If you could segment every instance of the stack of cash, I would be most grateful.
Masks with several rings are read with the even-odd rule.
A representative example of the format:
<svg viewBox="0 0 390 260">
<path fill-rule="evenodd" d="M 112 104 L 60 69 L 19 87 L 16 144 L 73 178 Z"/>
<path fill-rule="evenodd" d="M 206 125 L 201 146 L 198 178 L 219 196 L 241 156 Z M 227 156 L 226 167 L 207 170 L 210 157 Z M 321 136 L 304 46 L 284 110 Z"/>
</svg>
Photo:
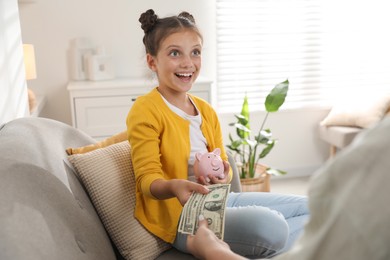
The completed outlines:
<svg viewBox="0 0 390 260">
<path fill-rule="evenodd" d="M 208 188 L 211 191 L 207 194 L 193 193 L 183 208 L 179 223 L 178 232 L 185 234 L 190 234 L 194 235 L 198 227 L 198 219 L 199 215 L 203 215 L 208 222 L 209 228 L 215 233 L 218 238 L 223 239 L 224 235 L 224 223 L 226 204 L 226 200 L 230 190 L 230 184 L 216 184 L 208 186 Z"/>
</svg>

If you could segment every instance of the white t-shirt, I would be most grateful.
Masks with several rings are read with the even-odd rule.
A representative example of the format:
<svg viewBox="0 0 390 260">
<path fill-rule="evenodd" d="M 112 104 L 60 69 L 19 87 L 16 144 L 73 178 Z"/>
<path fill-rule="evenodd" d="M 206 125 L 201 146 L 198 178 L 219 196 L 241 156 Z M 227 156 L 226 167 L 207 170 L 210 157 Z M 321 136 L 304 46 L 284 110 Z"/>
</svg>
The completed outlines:
<svg viewBox="0 0 390 260">
<path fill-rule="evenodd" d="M 192 99 L 190 97 L 190 100 L 194 106 L 197 112 L 197 116 L 189 115 L 180 109 L 170 103 L 161 95 L 164 101 L 168 106 L 171 110 L 184 119 L 190 122 L 190 144 L 191 148 L 190 153 L 188 164 L 188 180 L 195 181 L 194 173 L 193 171 L 193 167 L 195 159 L 195 154 L 198 152 L 204 153 L 208 151 L 207 148 L 207 143 L 206 139 L 203 134 L 200 127 L 202 123 L 202 118 L 198 109 Z"/>
</svg>

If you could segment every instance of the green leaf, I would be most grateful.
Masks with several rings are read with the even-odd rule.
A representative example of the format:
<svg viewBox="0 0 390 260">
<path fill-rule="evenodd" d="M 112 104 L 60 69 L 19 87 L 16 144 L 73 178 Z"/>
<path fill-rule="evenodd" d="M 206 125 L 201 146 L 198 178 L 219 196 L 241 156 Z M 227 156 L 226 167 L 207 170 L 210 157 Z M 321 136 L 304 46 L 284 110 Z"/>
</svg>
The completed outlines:
<svg viewBox="0 0 390 260">
<path fill-rule="evenodd" d="M 265 108 L 267 112 L 275 112 L 279 110 L 279 109 L 283 104 L 287 95 L 289 85 L 289 81 L 285 79 L 285 81 L 278 84 L 273 88 L 266 98 L 265 104 Z"/>
<path fill-rule="evenodd" d="M 226 147 L 232 151 L 239 153 L 240 153 L 239 149 L 235 148 L 231 145 L 226 145 L 228 146 Z"/>
<path fill-rule="evenodd" d="M 262 151 L 259 156 L 259 159 L 263 158 L 269 154 L 269 153 L 272 149 L 274 147 L 275 141 L 271 140 L 272 141 L 267 144 L 267 145 Z"/>
<path fill-rule="evenodd" d="M 241 140 L 234 140 L 236 141 L 232 141 L 230 145 L 232 149 L 236 149 L 242 145 L 243 143 L 243 141 Z"/>
<path fill-rule="evenodd" d="M 249 129 L 243 125 L 239 123 L 237 123 L 235 124 L 237 135 L 242 139 L 248 138 L 251 131 L 249 130 L 251 129 Z"/>
<path fill-rule="evenodd" d="M 246 127 L 248 129 L 250 129 L 249 120 L 249 106 L 248 102 L 247 95 L 245 95 L 241 111 L 241 117 L 237 117 L 240 123 Z M 247 138 L 249 137 L 249 133 L 248 131 L 240 132 L 240 130 L 237 130 L 238 135 L 243 138 Z"/>
<path fill-rule="evenodd" d="M 233 139 L 231 134 L 230 132 L 228 136 L 230 141 L 233 142 Z"/>
<path fill-rule="evenodd" d="M 270 129 L 267 129 L 260 131 L 258 135 L 255 138 L 258 144 L 259 143 L 264 144 L 268 144 L 271 138 L 272 138 L 272 134 Z"/>
<path fill-rule="evenodd" d="M 236 114 L 235 116 L 238 120 L 238 122 L 244 125 L 248 125 L 249 121 L 248 118 L 243 115 L 239 114 L 239 115 Z"/>
<path fill-rule="evenodd" d="M 249 121 L 249 107 L 247 95 L 245 95 L 242 107 L 241 114 L 243 116 Z M 249 128 L 249 125 L 248 126 Z"/>
<path fill-rule="evenodd" d="M 256 144 L 256 142 L 252 140 L 248 139 L 245 139 L 247 144 L 251 146 L 252 147 L 254 147 Z"/>
<path fill-rule="evenodd" d="M 236 123 L 236 124 L 233 125 L 238 129 L 243 131 L 249 133 L 252 131 L 249 129 L 244 125 L 240 123 Z"/>
</svg>

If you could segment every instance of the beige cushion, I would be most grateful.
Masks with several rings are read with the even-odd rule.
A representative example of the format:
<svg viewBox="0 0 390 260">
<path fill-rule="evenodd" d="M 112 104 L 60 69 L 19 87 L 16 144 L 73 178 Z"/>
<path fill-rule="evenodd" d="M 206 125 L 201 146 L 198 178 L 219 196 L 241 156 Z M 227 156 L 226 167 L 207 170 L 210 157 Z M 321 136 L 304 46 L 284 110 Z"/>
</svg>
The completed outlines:
<svg viewBox="0 0 390 260">
<path fill-rule="evenodd" d="M 365 128 L 369 128 L 373 126 L 381 120 L 389 109 L 390 107 L 390 94 L 385 96 L 375 96 L 360 98 L 352 98 L 341 104 L 335 105 L 331 110 L 325 119 L 321 121 L 321 125 L 328 126 L 348 126 Z"/>
<path fill-rule="evenodd" d="M 150 233 L 134 218 L 135 198 L 135 182 L 130 152 L 130 146 L 128 141 L 124 141 L 83 154 L 76 154 L 69 156 L 69 160 L 73 165 L 77 171 L 109 235 L 121 254 L 126 259 L 154 259 L 164 251 L 168 249 L 170 245 Z"/>
</svg>

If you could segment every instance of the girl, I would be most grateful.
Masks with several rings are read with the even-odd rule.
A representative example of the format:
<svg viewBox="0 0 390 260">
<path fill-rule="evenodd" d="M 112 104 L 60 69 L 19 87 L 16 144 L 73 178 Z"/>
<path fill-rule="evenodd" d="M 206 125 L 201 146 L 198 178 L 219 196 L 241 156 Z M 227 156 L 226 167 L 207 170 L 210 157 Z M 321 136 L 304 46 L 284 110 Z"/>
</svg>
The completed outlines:
<svg viewBox="0 0 390 260">
<path fill-rule="evenodd" d="M 207 102 L 188 93 L 200 73 L 203 38 L 195 23 L 194 17 L 185 11 L 177 16 L 158 18 L 153 10 L 147 10 L 139 19 L 145 34 L 143 40 L 146 51 L 146 59 L 148 66 L 157 75 L 158 86 L 145 96 L 137 98 L 128 115 L 127 122 L 128 138 L 132 148 L 132 157 L 136 180 L 136 202 L 135 217 L 153 234 L 170 243 L 180 251 L 187 252 L 186 244 L 187 236 L 176 231 L 182 207 L 193 192 L 208 193 L 207 185 L 218 183 L 229 183 L 232 176 L 222 138 L 222 133 L 216 112 Z M 230 245 L 231 249 L 241 255 L 249 257 L 270 257 L 288 249 L 301 231 L 308 216 L 306 197 L 254 192 L 252 193 L 231 193 L 228 197 L 225 221 L 225 241 Z M 195 180 L 193 172 L 193 165 L 196 152 L 212 151 L 216 148 L 220 148 L 224 166 L 225 178 L 221 179 L 210 176 L 210 183 L 203 178 Z"/>
</svg>

